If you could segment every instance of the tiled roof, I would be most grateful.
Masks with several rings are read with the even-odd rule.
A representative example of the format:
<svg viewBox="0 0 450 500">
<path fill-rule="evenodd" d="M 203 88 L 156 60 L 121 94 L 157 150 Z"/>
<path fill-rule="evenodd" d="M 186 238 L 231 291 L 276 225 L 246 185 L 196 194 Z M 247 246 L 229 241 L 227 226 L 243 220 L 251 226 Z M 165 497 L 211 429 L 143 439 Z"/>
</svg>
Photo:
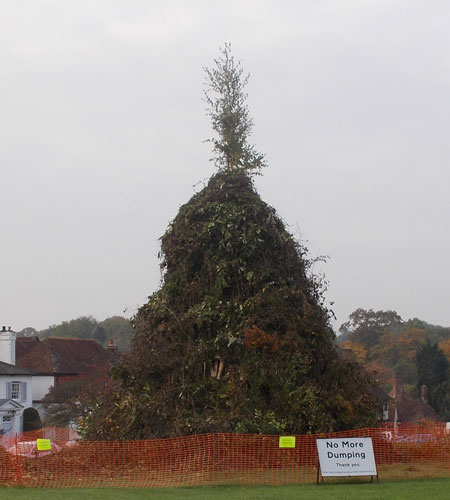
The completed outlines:
<svg viewBox="0 0 450 500">
<path fill-rule="evenodd" d="M 33 348 L 36 346 L 39 341 L 39 338 L 35 336 L 30 336 L 32 337 L 16 337 L 16 359 L 21 358 Z"/>
<path fill-rule="evenodd" d="M 393 422 L 395 418 L 395 402 L 397 405 L 397 416 L 399 422 L 415 422 L 423 419 L 436 421 L 440 421 L 441 419 L 430 405 L 419 399 L 412 398 L 404 393 L 402 393 L 394 399 L 393 402 L 390 406 L 389 411 L 389 421 Z"/>
<path fill-rule="evenodd" d="M 35 373 L 32 373 L 26 369 L 22 368 L 24 367 L 19 367 L 6 363 L 0 361 L 0 375 L 32 375 Z"/>
<path fill-rule="evenodd" d="M 16 338 L 16 365 L 27 370 L 31 370 L 37 374 L 58 375 L 72 375 L 84 373 L 90 373 L 105 370 L 111 366 L 112 358 L 111 354 L 94 340 L 89 339 L 67 338 L 58 338 L 50 337 L 40 340 L 30 341 L 30 338 L 22 337 Z"/>
</svg>

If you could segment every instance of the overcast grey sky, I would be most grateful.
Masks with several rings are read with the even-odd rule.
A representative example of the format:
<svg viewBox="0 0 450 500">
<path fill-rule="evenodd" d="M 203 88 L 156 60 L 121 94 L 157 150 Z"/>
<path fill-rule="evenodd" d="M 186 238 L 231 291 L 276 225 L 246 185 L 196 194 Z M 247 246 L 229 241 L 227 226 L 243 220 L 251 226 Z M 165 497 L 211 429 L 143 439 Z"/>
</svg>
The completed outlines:
<svg viewBox="0 0 450 500">
<path fill-rule="evenodd" d="M 450 2 L 434 0 L 226 0 L 2 0 L 0 7 L 0 169 L 0 238 L 0 323 L 19 330 L 29 325 L 39 329 L 87 314 L 101 320 L 114 314 L 133 314 L 159 286 L 158 240 L 179 209 L 214 171 L 209 146 L 202 141 L 212 135 L 202 98 L 205 66 L 210 66 L 224 42 L 231 42 L 234 55 L 251 74 L 248 103 L 255 125 L 251 140 L 266 156 L 269 166 L 255 182 L 261 197 L 277 210 L 295 236 L 305 242 L 313 256 L 329 254 L 329 262 L 316 270 L 325 272 L 330 284 L 327 295 L 341 324 L 356 307 L 396 310 L 404 319 L 417 317 L 432 323 L 450 326 L 450 195 L 449 142 L 450 107 Z"/>
</svg>

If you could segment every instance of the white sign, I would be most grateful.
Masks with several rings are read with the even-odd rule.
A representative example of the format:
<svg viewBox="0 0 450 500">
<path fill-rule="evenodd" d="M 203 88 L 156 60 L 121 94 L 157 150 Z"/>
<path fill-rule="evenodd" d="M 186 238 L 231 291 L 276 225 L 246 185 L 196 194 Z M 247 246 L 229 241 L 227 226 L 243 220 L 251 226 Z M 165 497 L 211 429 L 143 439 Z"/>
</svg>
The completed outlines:
<svg viewBox="0 0 450 500">
<path fill-rule="evenodd" d="M 371 438 L 330 438 L 328 439 L 316 439 L 321 472 L 322 476 L 363 476 L 368 475 L 377 476 L 377 471 Z"/>
</svg>

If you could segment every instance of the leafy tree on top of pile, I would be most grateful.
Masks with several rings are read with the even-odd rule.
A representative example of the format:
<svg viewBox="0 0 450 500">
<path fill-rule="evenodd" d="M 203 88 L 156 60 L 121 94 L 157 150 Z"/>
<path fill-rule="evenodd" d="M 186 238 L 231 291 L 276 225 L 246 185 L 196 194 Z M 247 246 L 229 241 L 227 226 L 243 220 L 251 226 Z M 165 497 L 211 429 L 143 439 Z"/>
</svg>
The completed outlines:
<svg viewBox="0 0 450 500">
<path fill-rule="evenodd" d="M 205 67 L 206 81 L 205 99 L 208 105 L 208 114 L 211 118 L 213 131 L 219 136 L 209 140 L 213 145 L 213 150 L 216 156 L 214 160 L 219 169 L 231 170 L 236 169 L 243 169 L 247 172 L 258 173 L 261 168 L 266 166 L 264 155 L 256 151 L 255 147 L 247 142 L 253 126 L 246 102 L 247 95 L 244 91 L 249 75 L 243 76 L 243 70 L 238 62 L 236 62 L 231 54 L 231 46 L 226 44 L 219 59 L 215 60 L 215 67 L 211 69 Z"/>
<path fill-rule="evenodd" d="M 263 166 L 263 158 L 247 142 L 251 126 L 246 107 L 242 72 L 226 46 L 214 69 L 207 71 L 208 87 L 219 96 L 208 95 L 213 127 L 220 137 L 213 141 L 219 169 L 206 186 L 183 206 L 161 239 L 164 275 L 162 285 L 139 310 L 134 320 L 134 335 L 131 353 L 115 371 L 117 386 L 101 398 L 84 420 L 81 429 L 89 439 L 128 439 L 210 432 L 295 433 L 326 431 L 371 425 L 375 422 L 374 399 L 370 378 L 357 364 L 340 358 L 334 345 L 334 335 L 329 324 L 329 312 L 323 305 L 320 281 L 310 274 L 310 265 L 305 248 L 295 241 L 273 208 L 264 203 L 255 190 L 250 175 Z"/>
</svg>

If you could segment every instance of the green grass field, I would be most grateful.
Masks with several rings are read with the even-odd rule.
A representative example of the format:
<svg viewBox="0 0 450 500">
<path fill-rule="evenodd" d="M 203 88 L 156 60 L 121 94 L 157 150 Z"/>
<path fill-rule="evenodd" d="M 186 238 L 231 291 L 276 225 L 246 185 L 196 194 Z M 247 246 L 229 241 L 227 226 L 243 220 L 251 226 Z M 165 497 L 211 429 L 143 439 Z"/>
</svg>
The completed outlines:
<svg viewBox="0 0 450 500">
<path fill-rule="evenodd" d="M 248 487 L 226 486 L 191 488 L 153 489 L 119 489 L 107 488 L 85 489 L 38 489 L 16 488 L 0 488 L 0 500 L 123 500 L 171 500 L 186 499 L 209 500 L 288 500 L 292 499 L 323 500 L 336 500 L 344 498 L 348 500 L 411 500 L 412 496 L 429 500 L 448 500 L 450 496 L 450 479 L 433 479 L 431 480 L 399 481 L 392 481 L 369 484 L 365 483 L 312 485 L 286 486 L 262 486 Z"/>
</svg>

